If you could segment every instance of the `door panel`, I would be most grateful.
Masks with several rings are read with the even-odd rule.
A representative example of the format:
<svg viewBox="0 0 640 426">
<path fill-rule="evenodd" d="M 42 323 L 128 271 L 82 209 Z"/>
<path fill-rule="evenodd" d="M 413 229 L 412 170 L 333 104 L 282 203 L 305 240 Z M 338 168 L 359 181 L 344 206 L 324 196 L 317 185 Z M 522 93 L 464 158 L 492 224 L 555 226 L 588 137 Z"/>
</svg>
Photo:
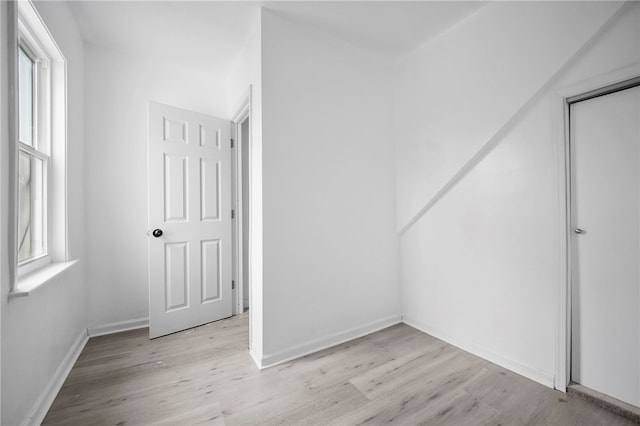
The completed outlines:
<svg viewBox="0 0 640 426">
<path fill-rule="evenodd" d="M 202 201 L 201 206 L 201 220 L 205 221 L 210 220 L 220 220 L 219 212 L 221 191 L 220 184 L 220 175 L 221 165 L 219 161 L 202 158 L 200 162 L 201 191 L 200 196 Z"/>
<path fill-rule="evenodd" d="M 165 283 L 166 305 L 166 312 L 181 308 L 188 307 L 189 279 L 187 267 L 188 263 L 188 242 L 178 242 L 165 244 Z"/>
<path fill-rule="evenodd" d="M 170 155 L 164 154 L 164 180 L 165 222 L 176 221 L 188 221 L 187 211 L 188 207 L 187 203 L 188 195 L 188 160 L 185 156 Z"/>
<path fill-rule="evenodd" d="M 634 405 L 640 405 L 640 125 L 640 86 L 576 103 L 571 106 L 571 131 L 573 226 L 572 239 L 574 258 L 572 289 L 572 353 L 571 376 L 573 381 Z M 576 228 L 584 229 L 581 234 L 574 233 Z"/>
<path fill-rule="evenodd" d="M 221 253 L 220 240 L 213 240 L 209 241 L 203 241 L 201 253 L 202 253 L 202 303 L 218 300 L 221 293 Z"/>
<path fill-rule="evenodd" d="M 149 164 L 149 230 L 161 229 L 163 233 L 159 238 L 149 237 L 150 316 L 150 337 L 156 337 L 227 317 L 232 314 L 231 263 L 231 233 L 230 138 L 231 122 L 157 103 L 149 102 L 149 138 L 148 142 Z"/>
</svg>

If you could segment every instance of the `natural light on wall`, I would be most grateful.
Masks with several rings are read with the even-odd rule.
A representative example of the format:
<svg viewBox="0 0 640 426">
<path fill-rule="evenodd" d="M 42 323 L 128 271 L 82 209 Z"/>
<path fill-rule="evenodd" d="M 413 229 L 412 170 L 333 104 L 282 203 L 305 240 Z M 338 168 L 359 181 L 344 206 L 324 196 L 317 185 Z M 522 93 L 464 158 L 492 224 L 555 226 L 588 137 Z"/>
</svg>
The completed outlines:
<svg viewBox="0 0 640 426">
<path fill-rule="evenodd" d="M 17 168 L 14 227 L 15 231 L 16 271 L 11 296 L 23 296 L 70 266 L 67 250 L 66 183 L 66 65 L 65 60 L 56 43 L 30 1 L 17 1 L 15 60 L 17 98 L 15 103 L 17 110 L 13 142 Z"/>
</svg>

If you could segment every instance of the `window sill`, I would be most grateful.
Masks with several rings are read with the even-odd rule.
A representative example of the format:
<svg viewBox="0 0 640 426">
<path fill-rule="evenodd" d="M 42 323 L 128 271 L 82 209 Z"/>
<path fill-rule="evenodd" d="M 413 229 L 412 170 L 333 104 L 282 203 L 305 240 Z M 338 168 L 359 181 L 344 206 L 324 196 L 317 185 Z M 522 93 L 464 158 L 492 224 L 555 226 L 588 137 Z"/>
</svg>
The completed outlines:
<svg viewBox="0 0 640 426">
<path fill-rule="evenodd" d="M 16 286 L 9 294 L 9 299 L 18 298 L 28 296 L 34 291 L 71 267 L 79 261 L 77 260 L 67 262 L 51 263 L 35 271 L 18 278 Z"/>
</svg>

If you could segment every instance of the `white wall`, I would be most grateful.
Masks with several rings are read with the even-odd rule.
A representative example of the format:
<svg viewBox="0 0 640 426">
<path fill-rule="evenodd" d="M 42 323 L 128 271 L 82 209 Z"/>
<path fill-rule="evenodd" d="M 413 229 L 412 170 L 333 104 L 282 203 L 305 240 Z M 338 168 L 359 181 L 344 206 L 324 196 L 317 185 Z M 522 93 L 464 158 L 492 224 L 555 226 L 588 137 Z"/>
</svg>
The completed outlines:
<svg viewBox="0 0 640 426">
<path fill-rule="evenodd" d="M 263 231 L 264 363 L 268 365 L 400 321 L 398 284 L 398 238 L 394 231 L 394 176 L 393 169 L 391 71 L 388 63 L 329 35 L 288 21 L 268 11 L 264 11 L 262 24 L 263 176 Z"/>
<path fill-rule="evenodd" d="M 621 4 L 613 2 L 495 2 L 486 6 L 449 31 L 420 47 L 399 62 L 396 71 L 396 113 L 404 125 L 398 125 L 397 154 L 397 220 L 399 229 L 404 227 L 493 135 L 550 79 L 583 44 L 599 24 Z"/>
<path fill-rule="evenodd" d="M 226 77 L 217 77 L 205 69 L 198 69 L 166 60 L 150 53 L 148 57 L 130 54 L 86 44 L 86 149 L 85 164 L 87 235 L 88 321 L 89 331 L 123 322 L 133 325 L 142 325 L 148 316 L 148 302 L 147 171 L 147 102 L 151 100 L 228 119 L 225 84 Z"/>
<path fill-rule="evenodd" d="M 252 108 L 250 113 L 251 119 L 251 199 L 250 224 L 252 244 L 250 249 L 251 263 L 251 296 L 250 325 L 251 343 L 250 352 L 257 364 L 261 365 L 263 349 L 263 310 L 262 245 L 262 11 L 255 17 L 255 22 L 244 46 L 231 69 L 228 82 L 229 116 L 234 119 L 251 85 Z"/>
<path fill-rule="evenodd" d="M 82 41 L 74 20 L 66 3 L 41 2 L 35 5 L 67 60 L 67 149 L 68 163 L 67 206 L 69 218 L 69 251 L 72 259 L 79 259 L 79 263 L 27 297 L 7 301 L 9 283 L 6 274 L 5 254 L 3 250 L 2 301 L 2 424 L 12 425 L 22 423 L 38 406 L 38 400 L 50 387 L 63 361 L 78 340 L 86 335 L 85 325 L 86 315 L 84 270 L 85 266 L 84 245 L 84 181 L 83 177 L 84 111 L 83 99 L 84 79 L 83 62 L 84 58 Z M 7 211 L 5 186 L 2 192 L 2 231 L 5 236 Z M 2 25 L 3 41 L 6 26 Z M 4 186 L 7 175 L 2 175 Z M 3 109 L 3 121 L 7 112 Z M 3 103 L 6 93 L 3 89 Z M 6 170 L 4 162 L 1 170 Z"/>
<path fill-rule="evenodd" d="M 638 62 L 640 33 L 637 2 L 600 35 L 598 31 L 620 7 L 620 3 L 492 3 L 435 40 L 424 45 L 401 60 L 396 69 L 397 199 L 398 229 L 408 228 L 401 238 L 402 311 L 406 322 L 552 387 L 555 370 L 558 295 L 562 280 L 562 257 L 560 251 L 561 207 L 560 172 L 554 126 L 561 124 L 561 117 L 554 117 L 553 93 L 558 89 Z M 412 225 L 412 218 L 426 206 L 426 212 Z"/>
</svg>

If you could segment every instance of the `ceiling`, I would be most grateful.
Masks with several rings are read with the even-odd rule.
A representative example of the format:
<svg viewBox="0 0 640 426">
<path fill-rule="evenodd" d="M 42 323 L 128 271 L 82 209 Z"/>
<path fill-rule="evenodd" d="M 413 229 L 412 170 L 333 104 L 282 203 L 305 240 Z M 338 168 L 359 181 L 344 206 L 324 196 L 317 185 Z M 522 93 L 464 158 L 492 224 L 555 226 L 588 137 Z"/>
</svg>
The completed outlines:
<svg viewBox="0 0 640 426">
<path fill-rule="evenodd" d="M 216 75 L 225 75 L 241 49 L 253 25 L 258 19 L 260 7 L 257 2 L 172 1 L 73 1 L 69 3 L 83 38 L 88 43 L 124 52 L 135 54 L 161 56 L 163 60 L 186 64 L 191 67 L 201 67 Z"/>
<path fill-rule="evenodd" d="M 203 66 L 212 72 L 226 72 L 237 56 L 258 16 L 261 6 L 287 18 L 330 32 L 352 44 L 379 54 L 394 57 L 399 56 L 450 27 L 483 6 L 486 2 L 412 1 L 242 1 L 73 1 L 69 3 L 85 42 L 126 52 L 162 55 L 167 60 L 187 62 L 192 66 Z"/>
<path fill-rule="evenodd" d="M 404 54 L 450 27 L 482 7 L 487 2 L 473 1 L 289 1 L 285 2 L 264 2 L 263 6 L 304 24 L 308 24 L 327 31 L 355 45 L 380 54 L 396 57 Z"/>
</svg>

